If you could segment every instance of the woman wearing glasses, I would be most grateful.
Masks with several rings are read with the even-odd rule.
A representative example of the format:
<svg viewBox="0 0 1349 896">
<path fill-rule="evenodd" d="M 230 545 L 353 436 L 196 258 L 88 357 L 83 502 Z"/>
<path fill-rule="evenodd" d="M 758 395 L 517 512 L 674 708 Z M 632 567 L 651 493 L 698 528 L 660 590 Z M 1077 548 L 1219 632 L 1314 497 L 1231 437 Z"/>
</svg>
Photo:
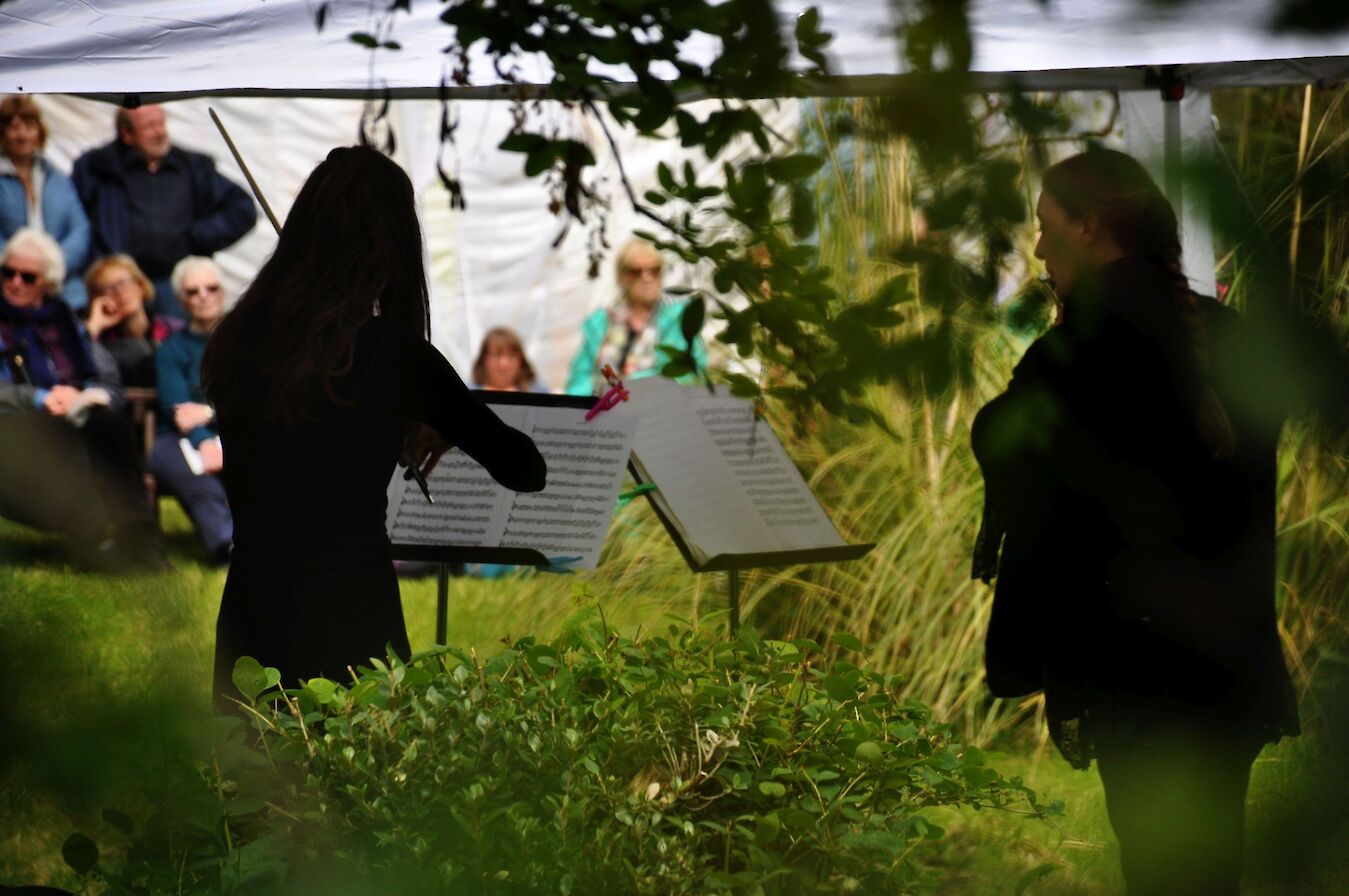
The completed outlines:
<svg viewBox="0 0 1349 896">
<path fill-rule="evenodd" d="M 165 340 L 155 355 L 156 387 L 160 410 L 158 432 L 151 452 L 150 469 L 164 490 L 176 497 L 190 516 L 211 559 L 220 565 L 228 561 L 233 536 L 233 522 L 220 473 L 223 468 L 223 454 L 214 414 L 201 385 L 201 363 L 207 340 L 223 313 L 224 295 L 219 268 L 210 258 L 190 255 L 176 264 L 170 279 L 179 303 L 190 315 L 186 328 Z"/>
<path fill-rule="evenodd" d="M 0 297 L 0 515 L 42 530 L 70 537 L 78 560 L 93 568 L 112 572 L 167 567 L 143 483 L 141 454 L 132 425 L 118 409 L 121 396 L 117 370 L 108 354 L 87 338 L 69 307 L 58 297 L 65 272 L 60 246 L 44 232 L 24 227 L 9 240 L 0 256 L 3 293 Z"/>
<path fill-rule="evenodd" d="M 632 239 L 619 250 L 615 265 L 620 297 L 611 307 L 596 310 L 584 320 L 581 345 L 573 359 L 565 392 L 576 395 L 600 394 L 608 387 L 602 371 L 607 364 L 624 379 L 658 375 L 668 358 L 658 348 L 662 345 L 685 345 L 679 322 L 686 303 L 663 300 L 663 260 L 653 245 L 640 239 Z M 706 353 L 701 339 L 695 339 L 693 353 L 700 369 L 706 364 Z"/>
<path fill-rule="evenodd" d="M 182 326 L 176 319 L 154 316 L 149 309 L 155 294 L 154 286 L 132 257 L 116 253 L 96 260 L 86 272 L 85 279 L 91 304 L 86 327 L 91 337 L 104 345 L 115 360 L 124 386 L 155 387 L 155 350 Z"/>
</svg>

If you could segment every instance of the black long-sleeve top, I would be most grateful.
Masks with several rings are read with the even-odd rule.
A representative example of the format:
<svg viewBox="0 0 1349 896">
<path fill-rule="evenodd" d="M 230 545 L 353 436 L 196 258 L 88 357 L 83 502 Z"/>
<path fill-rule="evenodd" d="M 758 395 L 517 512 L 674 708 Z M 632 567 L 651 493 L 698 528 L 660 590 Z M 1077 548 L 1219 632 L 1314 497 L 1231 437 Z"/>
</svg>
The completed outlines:
<svg viewBox="0 0 1349 896">
<path fill-rule="evenodd" d="M 386 489 L 400 452 L 407 420 L 423 421 L 484 466 L 497 482 L 516 491 L 541 491 L 546 479 L 545 461 L 527 436 L 503 423 L 466 386 L 448 362 L 424 340 L 403 338 L 380 318 L 373 318 L 359 334 L 352 369 L 334 385 L 339 401 L 323 401 L 314 420 L 288 427 L 234 411 L 220 413 L 219 427 L 226 460 L 223 477 L 235 524 L 236 559 L 271 557 L 280 562 L 310 562 L 327 557 L 348 559 L 372 550 L 386 552 L 388 543 L 385 527 Z"/>
</svg>

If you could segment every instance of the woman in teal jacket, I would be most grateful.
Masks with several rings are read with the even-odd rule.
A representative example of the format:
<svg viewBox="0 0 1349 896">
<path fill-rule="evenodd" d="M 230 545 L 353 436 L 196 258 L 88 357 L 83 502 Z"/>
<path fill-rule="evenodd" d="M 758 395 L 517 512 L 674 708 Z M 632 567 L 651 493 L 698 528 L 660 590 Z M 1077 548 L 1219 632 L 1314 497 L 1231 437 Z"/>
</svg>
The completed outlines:
<svg viewBox="0 0 1349 896">
<path fill-rule="evenodd" d="M 663 345 L 685 346 L 680 323 L 686 303 L 664 299 L 662 292 L 662 260 L 655 248 L 643 240 L 633 239 L 623 246 L 616 257 L 616 271 L 621 297 L 612 307 L 595 310 L 583 323 L 581 344 L 573 360 L 565 391 L 575 395 L 601 394 L 607 386 L 601 370 L 607 363 L 625 380 L 658 374 L 670 358 L 658 348 Z M 700 338 L 695 338 L 692 352 L 700 370 L 706 365 L 706 350 Z"/>
</svg>

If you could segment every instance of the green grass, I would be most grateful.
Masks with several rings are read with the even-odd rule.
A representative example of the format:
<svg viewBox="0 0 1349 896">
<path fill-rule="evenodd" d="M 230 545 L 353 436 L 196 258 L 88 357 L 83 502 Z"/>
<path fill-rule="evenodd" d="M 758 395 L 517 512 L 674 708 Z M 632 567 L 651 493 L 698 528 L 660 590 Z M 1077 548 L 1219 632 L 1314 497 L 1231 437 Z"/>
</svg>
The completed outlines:
<svg viewBox="0 0 1349 896">
<path fill-rule="evenodd" d="M 183 747 L 207 709 L 214 621 L 225 573 L 208 568 L 180 510 L 166 500 L 162 506 L 174 573 L 118 579 L 74 572 L 49 538 L 0 523 L 0 679 L 6 684 L 0 717 L 5 735 L 0 770 L 0 883 L 72 883 L 60 859 L 60 843 L 75 829 L 93 824 L 103 805 L 135 806 L 161 758 Z M 1051 825 L 1006 812 L 947 812 L 939 821 L 949 832 L 939 867 L 945 893 L 1012 893 L 1017 882 L 1043 864 L 1053 868 L 1026 892 L 1094 896 L 1119 892 L 1117 859 L 1095 773 L 1074 772 L 1045 745 L 1034 709 L 1000 713 L 997 726 L 960 707 L 990 706 L 978 678 L 979 636 L 986 595 L 965 584 L 946 594 L 947 582 L 963 583 L 965 554 L 915 563 L 915 555 L 963 548 L 971 521 L 883 530 L 893 520 L 896 488 L 878 499 L 866 477 L 845 489 L 854 467 L 878 467 L 870 475 L 880 481 L 894 473 L 863 447 L 814 466 L 814 481 L 851 536 L 877 538 L 882 546 L 860 565 L 754 573 L 746 583 L 750 620 L 785 633 L 833 622 L 871 638 L 871 653 L 889 669 L 908 671 L 912 695 L 934 702 L 924 690 L 939 682 L 965 702 L 948 702 L 942 714 L 965 720 L 1006 752 L 995 764 L 1066 806 Z M 450 587 L 449 641 L 489 656 L 508 637 L 555 634 L 576 608 L 576 588 L 598 595 L 611 625 L 630 633 L 672 621 L 707 627 L 725 623 L 725 577 L 690 574 L 644 502 L 620 510 L 599 571 L 571 576 L 530 573 L 498 580 L 454 579 Z M 1251 796 L 1250 894 L 1309 893 L 1340 893 L 1349 879 L 1338 845 L 1347 837 L 1341 747 L 1348 743 L 1349 666 L 1318 638 L 1304 652 L 1304 682 L 1316 682 L 1303 699 L 1309 735 L 1269 749 L 1255 767 Z M 1303 584 L 1285 591 L 1286 630 L 1311 636 L 1344 625 L 1322 604 L 1336 585 L 1317 580 L 1317 569 L 1299 570 L 1299 563 L 1335 545 L 1335 528 L 1307 523 L 1285 531 L 1285 571 Z M 430 645 L 434 636 L 435 577 L 402 582 L 404 606 L 414 650 Z M 886 627 L 924 621 L 928 627 L 906 633 L 925 648 L 896 649 L 903 638 Z M 824 422 L 792 446 L 811 465 L 804 443 L 836 437 Z M 1307 500 L 1289 491 L 1314 480 L 1287 473 L 1285 505 Z M 1293 446 L 1287 470 L 1306 467 L 1306 447 Z M 949 631 L 972 633 L 948 643 Z"/>
</svg>

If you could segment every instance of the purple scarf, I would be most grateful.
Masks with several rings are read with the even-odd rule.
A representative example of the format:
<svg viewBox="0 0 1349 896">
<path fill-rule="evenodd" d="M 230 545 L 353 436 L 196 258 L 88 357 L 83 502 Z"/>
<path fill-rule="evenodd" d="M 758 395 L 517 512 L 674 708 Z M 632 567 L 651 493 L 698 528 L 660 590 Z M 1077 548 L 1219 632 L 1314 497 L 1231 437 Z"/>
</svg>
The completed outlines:
<svg viewBox="0 0 1349 896">
<path fill-rule="evenodd" d="M 0 295 L 0 350 L 17 354 L 22 360 L 22 371 L 16 370 L 13 357 L 6 357 L 0 365 L 0 378 L 16 382 L 26 382 L 40 388 L 50 388 L 57 384 L 82 385 L 97 374 L 86 341 L 72 311 L 60 299 L 49 297 L 36 309 L 15 307 Z"/>
</svg>

